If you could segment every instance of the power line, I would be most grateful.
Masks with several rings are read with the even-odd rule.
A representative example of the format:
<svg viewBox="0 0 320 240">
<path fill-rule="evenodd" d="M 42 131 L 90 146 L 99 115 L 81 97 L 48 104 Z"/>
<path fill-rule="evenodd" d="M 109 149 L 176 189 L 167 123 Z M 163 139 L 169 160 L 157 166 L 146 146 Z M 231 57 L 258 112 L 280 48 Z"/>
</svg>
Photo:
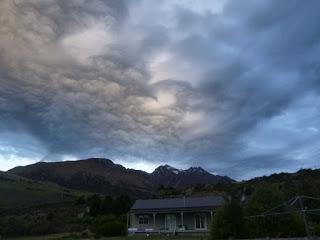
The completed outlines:
<svg viewBox="0 0 320 240">
<path fill-rule="evenodd" d="M 304 212 L 309 213 L 310 211 L 310 213 L 315 211 L 319 211 L 320 213 L 320 209 L 312 209 L 310 210 L 296 210 L 277 213 L 260 214 L 256 215 L 248 216 L 243 217 L 243 218 L 248 219 L 253 218 L 264 217 L 271 216 L 286 215 L 294 213 L 300 213 Z M 320 215 L 319 213 L 318 215 Z"/>
<path fill-rule="evenodd" d="M 320 203 L 320 198 L 308 196 L 298 196 L 293 198 L 292 198 L 287 201 L 286 202 L 276 206 L 261 214 L 249 216 L 245 216 L 244 219 L 261 218 L 263 218 L 273 216 L 286 215 L 290 214 L 299 213 L 302 215 L 304 223 L 305 231 L 308 238 L 312 237 L 311 236 L 310 229 L 308 223 L 307 215 L 305 214 L 311 214 L 320 216 L 317 212 L 320 212 L 320 208 L 308 209 L 305 208 L 304 201 L 302 200 L 310 200 L 319 201 Z M 285 211 L 281 211 L 282 207 L 286 207 L 293 210 Z M 298 205 L 297 208 L 293 206 Z M 276 212 L 273 211 L 278 211 Z"/>
</svg>

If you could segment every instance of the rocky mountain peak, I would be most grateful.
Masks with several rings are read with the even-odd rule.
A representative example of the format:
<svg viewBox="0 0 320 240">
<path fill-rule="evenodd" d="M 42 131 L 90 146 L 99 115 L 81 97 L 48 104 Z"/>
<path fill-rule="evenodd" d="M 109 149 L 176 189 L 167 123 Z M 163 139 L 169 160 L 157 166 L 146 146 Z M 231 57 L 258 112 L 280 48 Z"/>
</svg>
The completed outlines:
<svg viewBox="0 0 320 240">
<path fill-rule="evenodd" d="M 209 174 L 207 171 L 200 167 L 191 167 L 186 170 L 185 171 L 185 172 L 190 173 L 196 173 L 205 174 Z"/>
<path fill-rule="evenodd" d="M 170 174 L 179 174 L 181 170 L 178 169 L 171 166 L 167 164 L 166 165 L 162 165 L 156 168 L 152 174 L 165 174 L 163 173 Z"/>
</svg>

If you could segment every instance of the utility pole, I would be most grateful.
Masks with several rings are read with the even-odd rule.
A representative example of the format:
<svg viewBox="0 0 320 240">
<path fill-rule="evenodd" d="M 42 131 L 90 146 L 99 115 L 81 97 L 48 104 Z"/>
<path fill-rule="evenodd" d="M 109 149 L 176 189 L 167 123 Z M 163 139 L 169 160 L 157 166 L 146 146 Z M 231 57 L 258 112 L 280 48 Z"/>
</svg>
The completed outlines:
<svg viewBox="0 0 320 240">
<path fill-rule="evenodd" d="M 308 224 L 306 217 L 306 212 L 304 206 L 303 201 L 301 196 L 297 197 L 299 198 L 299 203 L 301 212 L 302 212 L 304 223 L 306 234 L 308 239 L 311 239 L 311 236 Z"/>
</svg>

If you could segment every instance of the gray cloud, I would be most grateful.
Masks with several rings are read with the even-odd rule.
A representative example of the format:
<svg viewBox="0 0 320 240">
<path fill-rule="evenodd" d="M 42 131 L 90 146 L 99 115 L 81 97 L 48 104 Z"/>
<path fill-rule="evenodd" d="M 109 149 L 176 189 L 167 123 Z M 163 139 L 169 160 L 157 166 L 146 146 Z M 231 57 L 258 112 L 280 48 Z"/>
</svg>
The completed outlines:
<svg viewBox="0 0 320 240">
<path fill-rule="evenodd" d="M 146 1 L 39 1 L 35 0 L 19 1 L 4 0 L 0 4 L 0 142 L 0 163 L 11 154 L 17 159 L 48 160 L 57 160 L 95 156 L 110 157 L 131 167 L 137 161 L 149 166 L 166 163 L 181 167 L 200 165 L 215 173 L 226 174 L 239 179 L 276 171 L 292 171 L 301 167 L 316 167 L 316 160 L 320 153 L 317 139 L 320 130 L 319 119 L 319 72 L 320 32 L 317 27 L 319 2 L 315 1 L 305 4 L 300 1 L 293 1 L 289 4 L 276 1 L 252 1 L 244 5 L 240 2 L 224 1 L 219 5 L 211 5 L 211 1 L 205 1 L 199 5 L 191 5 L 187 2 L 163 1 L 157 3 Z M 30 148 L 26 142 L 32 143 L 34 147 Z M 301 119 L 301 114 L 309 117 Z"/>
</svg>

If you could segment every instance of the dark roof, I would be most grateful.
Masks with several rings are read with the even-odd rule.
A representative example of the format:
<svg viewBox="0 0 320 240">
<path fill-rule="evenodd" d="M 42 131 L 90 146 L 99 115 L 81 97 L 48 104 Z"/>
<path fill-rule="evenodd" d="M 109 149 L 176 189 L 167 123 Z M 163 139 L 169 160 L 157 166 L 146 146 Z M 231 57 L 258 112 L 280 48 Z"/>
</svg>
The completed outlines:
<svg viewBox="0 0 320 240">
<path fill-rule="evenodd" d="M 159 209 L 174 209 L 187 208 L 216 207 L 220 206 L 223 204 L 224 200 L 222 196 L 209 196 L 205 197 L 187 197 L 160 199 L 138 200 L 137 199 L 131 209 L 132 210 L 138 210 Z"/>
</svg>

